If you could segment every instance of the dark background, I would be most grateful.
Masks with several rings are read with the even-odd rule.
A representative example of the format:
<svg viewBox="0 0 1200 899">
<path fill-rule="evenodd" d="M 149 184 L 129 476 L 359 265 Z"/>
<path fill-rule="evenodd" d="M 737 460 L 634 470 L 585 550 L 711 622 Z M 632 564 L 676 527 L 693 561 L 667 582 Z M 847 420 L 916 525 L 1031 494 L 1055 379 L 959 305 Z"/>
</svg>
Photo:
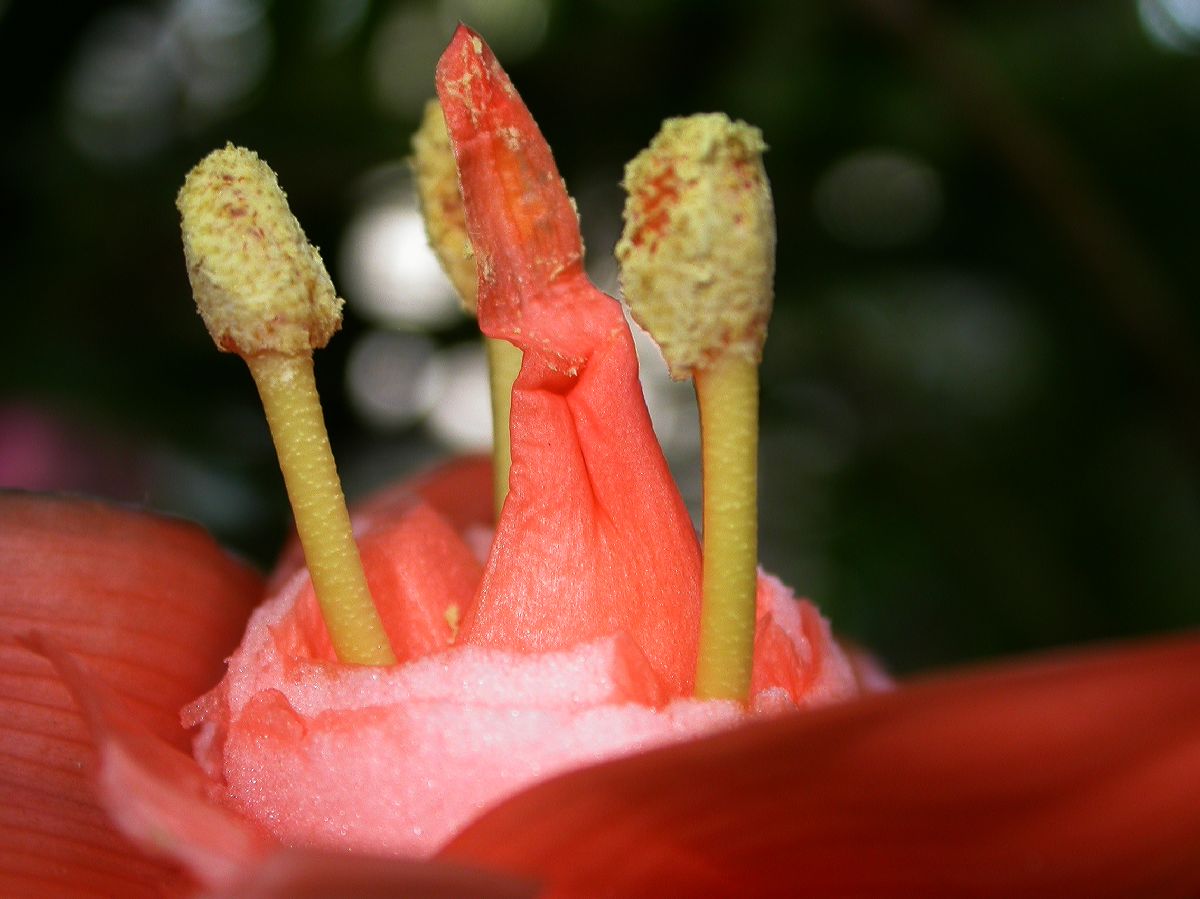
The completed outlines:
<svg viewBox="0 0 1200 899">
<path fill-rule="evenodd" d="M 191 306 L 172 199 L 188 168 L 227 139 L 256 149 L 271 163 L 349 303 L 346 327 L 317 361 L 332 439 L 352 495 L 434 460 L 457 444 L 418 412 L 367 415 L 345 377 L 355 346 L 380 337 L 450 371 L 471 347 L 471 324 L 455 316 L 421 327 L 361 306 L 347 274 L 351 226 L 370 210 L 404 206 L 402 161 L 439 53 L 460 17 L 489 39 L 542 126 L 580 208 L 597 281 L 613 290 L 611 251 L 619 230 L 621 168 L 671 115 L 720 109 L 764 129 L 779 224 L 777 302 L 763 373 L 762 557 L 766 566 L 819 602 L 839 630 L 875 648 L 899 672 L 1054 645 L 1191 627 L 1200 619 L 1200 372 L 1197 267 L 1200 131 L 1200 9 L 1189 1 L 962 3 L 649 0 L 419 0 L 389 3 L 183 0 L 110 4 L 0 3 L 0 213 L 0 286 L 6 331 L 0 365 L 0 476 L 6 484 L 86 490 L 198 518 L 230 545 L 267 565 L 285 535 L 287 506 L 249 377 L 240 361 L 216 353 Z M 696 498 L 695 441 L 686 424 L 666 440 L 686 495 Z M 416 379 L 423 363 L 394 363 L 391 378 Z M 688 416 L 672 392 L 675 421 Z"/>
</svg>

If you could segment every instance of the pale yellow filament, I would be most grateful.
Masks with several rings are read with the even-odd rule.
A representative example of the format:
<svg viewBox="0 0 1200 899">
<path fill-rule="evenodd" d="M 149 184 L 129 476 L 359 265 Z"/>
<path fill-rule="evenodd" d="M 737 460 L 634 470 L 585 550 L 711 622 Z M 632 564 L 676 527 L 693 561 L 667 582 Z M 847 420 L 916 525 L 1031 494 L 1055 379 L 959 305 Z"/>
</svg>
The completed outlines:
<svg viewBox="0 0 1200 899">
<path fill-rule="evenodd" d="M 703 563 L 700 635 L 695 692 L 701 698 L 744 699 L 749 693 L 756 619 L 757 549 L 758 366 L 738 354 L 728 354 L 695 374 L 695 383 L 700 409 L 703 455 Z"/>
</svg>

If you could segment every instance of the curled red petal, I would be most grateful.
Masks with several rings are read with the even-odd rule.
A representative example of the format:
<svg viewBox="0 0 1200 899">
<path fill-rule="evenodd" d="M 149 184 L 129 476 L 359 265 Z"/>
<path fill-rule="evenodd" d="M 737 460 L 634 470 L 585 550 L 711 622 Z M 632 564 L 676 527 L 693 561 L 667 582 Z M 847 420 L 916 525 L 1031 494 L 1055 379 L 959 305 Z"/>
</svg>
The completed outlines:
<svg viewBox="0 0 1200 899">
<path fill-rule="evenodd" d="M 45 633 L 123 695 L 141 724 L 175 747 L 185 748 L 188 740 L 178 721 L 178 708 L 219 679 L 224 658 L 236 643 L 249 609 L 260 594 L 259 576 L 224 552 L 198 528 L 176 521 L 88 501 L 11 493 L 0 495 L 0 767 L 0 895 L 96 893 L 130 896 L 155 894 L 172 869 L 144 858 L 117 834 L 97 802 L 91 778 L 96 762 L 95 748 L 80 709 L 49 662 L 12 638 L 33 632 Z"/>
<path fill-rule="evenodd" d="M 938 678 L 836 707 L 788 717 L 568 774 L 530 789 L 478 819 L 446 849 L 443 856 L 542 878 L 553 896 L 731 895 L 1053 897 L 1194 896 L 1200 886 L 1200 637 L 1191 636 Z"/>
<path fill-rule="evenodd" d="M 478 596 L 463 620 L 462 642 L 526 652 L 560 649 L 622 631 L 632 637 L 673 696 L 691 692 L 698 630 L 700 558 L 695 533 L 655 438 L 640 390 L 632 339 L 618 304 L 589 285 L 582 268 L 582 248 L 575 214 L 544 138 L 493 55 L 477 35 L 461 25 L 438 66 L 437 82 L 459 170 L 469 235 L 478 261 L 480 325 L 489 336 L 510 340 L 525 352 L 512 397 L 510 487 Z"/>
<path fill-rule="evenodd" d="M 543 379 L 553 377 L 534 353 L 528 353 L 513 392 L 512 465 L 509 491 L 479 592 L 461 630 L 462 641 L 518 651 L 558 650 L 622 631 L 631 636 L 674 697 L 691 693 L 698 635 L 699 551 L 692 526 L 654 438 L 637 383 L 632 347 L 625 332 L 623 338 L 594 353 L 583 373 L 561 392 Z"/>
</svg>

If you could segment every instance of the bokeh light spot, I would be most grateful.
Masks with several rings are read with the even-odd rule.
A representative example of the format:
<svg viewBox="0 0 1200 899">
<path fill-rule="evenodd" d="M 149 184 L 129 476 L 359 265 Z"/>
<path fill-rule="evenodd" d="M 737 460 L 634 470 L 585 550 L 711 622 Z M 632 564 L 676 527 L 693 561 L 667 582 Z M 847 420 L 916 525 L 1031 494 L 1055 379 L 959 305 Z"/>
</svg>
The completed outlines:
<svg viewBox="0 0 1200 899">
<path fill-rule="evenodd" d="M 452 347 L 436 355 L 426 369 L 419 389 L 423 403 L 429 410 L 427 424 L 432 434 L 447 447 L 464 453 L 489 450 L 492 442 L 491 407 L 486 357 L 481 343 L 473 342 Z"/>
<path fill-rule="evenodd" d="M 267 68 L 271 51 L 271 38 L 261 0 L 178 0 L 171 8 L 167 23 L 167 38 L 169 54 L 181 87 L 186 106 L 196 115 L 224 111 L 242 99 L 257 85 Z"/>
<path fill-rule="evenodd" d="M 64 105 L 65 131 L 83 155 L 102 163 L 116 164 L 140 161 L 164 147 L 183 126 L 192 127 L 226 113 L 251 92 L 267 71 L 272 41 L 261 0 L 177 0 L 157 14 L 134 7 L 118 7 L 98 17 L 83 36 L 66 80 Z"/>
<path fill-rule="evenodd" d="M 349 42 L 360 30 L 365 23 L 370 4 L 368 0 L 318 0 L 314 12 L 314 35 L 316 46 L 327 52 L 334 51 Z"/>
<path fill-rule="evenodd" d="M 415 5 L 398 6 L 376 27 L 369 53 L 371 81 L 376 99 L 380 106 L 395 115 L 413 120 L 418 119 L 427 100 L 435 95 L 433 73 L 440 55 L 449 41 L 452 33 L 433 8 Z"/>
<path fill-rule="evenodd" d="M 462 315 L 454 290 L 428 244 L 424 225 L 406 167 L 398 165 L 374 172 L 366 179 L 372 186 L 368 200 L 354 215 L 344 235 L 340 255 L 341 282 L 348 301 L 359 314 L 380 325 L 417 329 L 432 329 L 452 323 Z"/>
<path fill-rule="evenodd" d="M 100 162 L 119 162 L 144 158 L 164 144 L 170 135 L 169 113 L 174 91 L 168 63 L 160 49 L 161 29 L 155 17 L 145 12 L 125 8 L 112 11 L 98 18 L 83 38 L 67 80 L 65 104 L 67 134 L 84 154 Z"/>
<path fill-rule="evenodd" d="M 1137 7 L 1140 24 L 1147 36 L 1156 46 L 1173 52 L 1194 53 L 1200 45 L 1200 0 L 1139 0 Z"/>
<path fill-rule="evenodd" d="M 421 380 L 434 355 L 433 341 L 421 335 L 394 331 L 372 330 L 358 339 L 351 350 L 347 364 L 346 388 L 353 407 L 366 422 L 375 428 L 387 430 L 400 428 L 411 424 L 425 414 L 427 396 L 421 392 Z"/>
<path fill-rule="evenodd" d="M 982 417 L 1008 415 L 1030 394 L 1041 374 L 1045 340 L 1028 315 L 998 287 L 970 274 L 937 271 L 892 281 L 837 297 L 832 304 L 847 353 L 859 368 L 890 388 L 918 399 L 923 403 L 937 402 L 942 410 Z"/>
<path fill-rule="evenodd" d="M 890 150 L 867 150 L 852 154 L 835 163 L 818 181 L 814 195 L 814 206 L 818 218 L 831 235 L 849 245 L 864 248 L 890 248 L 914 242 L 929 233 L 938 221 L 942 208 L 942 193 L 939 179 L 931 167 L 911 156 Z"/>
</svg>

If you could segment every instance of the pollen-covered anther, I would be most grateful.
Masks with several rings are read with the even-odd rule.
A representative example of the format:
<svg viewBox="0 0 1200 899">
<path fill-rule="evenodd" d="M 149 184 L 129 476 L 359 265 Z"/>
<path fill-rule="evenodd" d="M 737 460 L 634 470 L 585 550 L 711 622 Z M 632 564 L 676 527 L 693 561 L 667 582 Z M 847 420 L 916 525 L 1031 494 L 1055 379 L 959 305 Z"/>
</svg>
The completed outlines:
<svg viewBox="0 0 1200 899">
<path fill-rule="evenodd" d="M 773 297 L 775 226 L 770 190 L 761 158 L 765 147 L 760 130 L 719 113 L 667 120 L 651 145 L 627 165 L 624 182 L 628 195 L 625 210 L 625 230 L 617 248 L 623 290 L 633 316 L 659 344 L 674 378 L 685 379 L 728 352 L 754 362 L 760 361 Z"/>
<path fill-rule="evenodd" d="M 218 347 L 244 356 L 271 351 L 293 356 L 324 346 L 340 326 L 343 301 L 338 298 L 317 249 L 310 244 L 289 208 L 272 169 L 253 152 L 230 144 L 208 155 L 188 175 L 176 201 L 181 214 L 185 256 L 197 308 Z"/>
<path fill-rule="evenodd" d="M 413 137 L 411 162 L 429 243 L 455 288 L 465 311 L 475 316 L 478 294 L 476 262 L 467 232 L 464 206 L 459 185 L 457 169 L 441 105 L 437 100 L 431 100 L 426 105 L 421 125 Z"/>
</svg>

